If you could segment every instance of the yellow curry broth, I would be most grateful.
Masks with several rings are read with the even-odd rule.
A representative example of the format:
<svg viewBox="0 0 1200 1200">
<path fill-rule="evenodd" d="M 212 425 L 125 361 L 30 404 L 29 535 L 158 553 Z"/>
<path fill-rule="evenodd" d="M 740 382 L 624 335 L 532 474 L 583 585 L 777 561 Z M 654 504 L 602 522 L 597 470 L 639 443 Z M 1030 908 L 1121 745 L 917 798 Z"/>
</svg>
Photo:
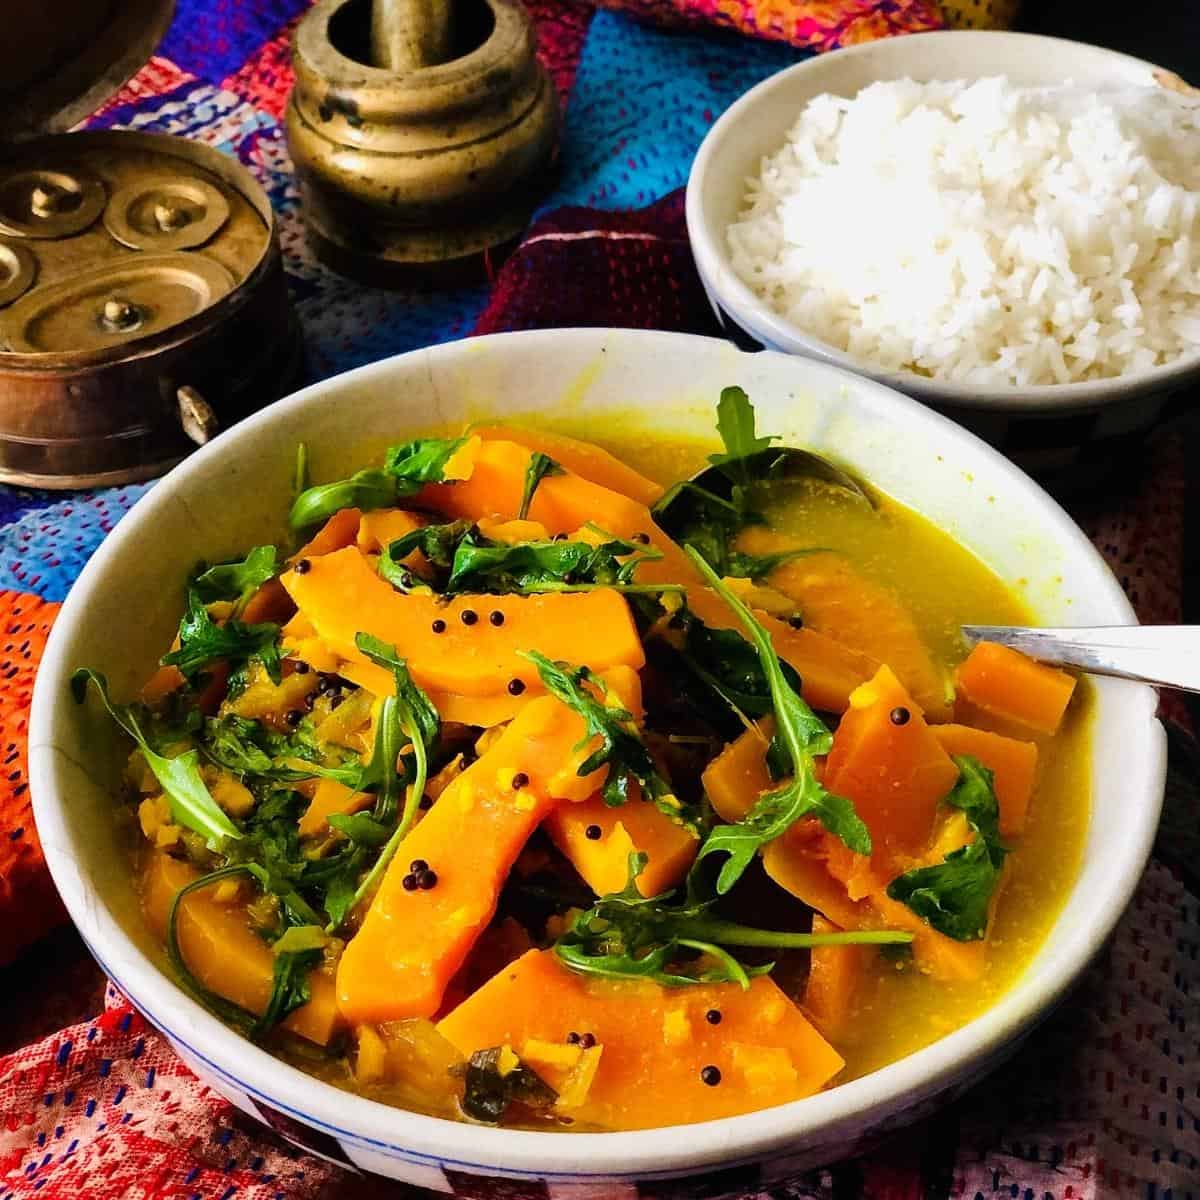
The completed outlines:
<svg viewBox="0 0 1200 1200">
<path fill-rule="evenodd" d="M 1060 732 L 1052 739 L 1039 738 L 1038 779 L 1022 837 L 1015 840 L 988 945 L 988 964 L 981 979 L 967 983 L 944 983 L 877 958 L 872 985 L 862 995 L 837 1047 L 848 1062 L 840 1081 L 860 1076 L 907 1055 L 959 1027 L 986 1009 L 1016 981 L 1043 942 L 1077 876 L 1086 833 L 1090 791 L 1088 759 L 1091 697 L 1085 680 L 1079 687 Z M 919 515 L 883 496 L 875 513 L 831 487 L 805 487 L 792 503 L 769 514 L 771 529 L 800 543 L 843 553 L 865 577 L 890 589 L 903 602 L 947 676 L 966 654 L 958 632 L 964 623 L 1029 624 L 1036 620 L 1020 598 L 976 557 Z M 710 447 L 693 442 L 656 442 L 650 438 L 625 443 L 609 439 L 606 448 L 663 484 L 686 477 L 702 466 Z"/>
</svg>

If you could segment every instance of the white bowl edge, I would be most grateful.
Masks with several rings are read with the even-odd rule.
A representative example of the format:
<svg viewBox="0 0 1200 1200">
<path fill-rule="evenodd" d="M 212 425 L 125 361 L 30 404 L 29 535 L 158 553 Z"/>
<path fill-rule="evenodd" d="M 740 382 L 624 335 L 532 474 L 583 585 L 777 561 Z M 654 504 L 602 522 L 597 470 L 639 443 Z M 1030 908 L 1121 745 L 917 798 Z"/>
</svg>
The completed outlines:
<svg viewBox="0 0 1200 1200">
<path fill-rule="evenodd" d="M 602 364 L 579 394 L 584 399 L 623 354 L 642 363 L 634 378 L 675 366 L 687 372 L 719 364 L 729 377 L 703 385 L 708 398 L 722 382 L 789 372 L 800 387 L 846 398 L 892 417 L 911 445 L 922 435 L 958 454 L 1037 512 L 1039 525 L 1088 578 L 1090 601 L 1114 623 L 1131 623 L 1134 617 L 1119 586 L 1071 519 L 1015 468 L 954 424 L 877 384 L 824 365 L 770 354 L 745 356 L 709 339 L 637 331 L 565 330 L 500 335 L 413 352 L 314 385 L 249 419 L 193 456 L 141 500 L 86 565 L 52 632 L 35 689 L 30 734 L 30 777 L 37 823 L 56 884 L 80 932 L 152 1021 L 186 1043 L 252 1094 L 359 1145 L 389 1148 L 413 1159 L 506 1175 L 559 1179 L 643 1178 L 754 1158 L 781 1150 L 818 1131 L 823 1142 L 852 1138 L 875 1122 L 961 1078 L 1053 1003 L 1093 955 L 1128 903 L 1152 845 L 1165 773 L 1165 738 L 1154 717 L 1156 698 L 1148 687 L 1113 682 L 1105 693 L 1122 707 L 1123 753 L 1136 749 L 1137 762 L 1114 760 L 1130 777 L 1136 808 L 1118 843 L 1109 847 L 1104 895 L 1087 906 L 1048 973 L 1031 969 L 992 1008 L 956 1032 L 887 1068 L 814 1097 L 724 1121 L 627 1133 L 565 1135 L 481 1128 L 396 1110 L 319 1083 L 242 1040 L 186 995 L 139 947 L 90 887 L 77 865 L 86 853 L 69 821 L 69 781 L 88 787 L 88 771 L 55 746 L 78 630 L 86 627 L 88 601 L 105 602 L 98 585 L 154 523 L 202 526 L 182 496 L 210 474 L 223 455 L 293 420 L 342 419 L 332 398 L 383 386 L 410 373 L 429 381 L 435 406 L 442 387 L 459 384 L 454 371 L 486 377 L 491 366 L 503 373 L 505 359 L 572 358 Z M 834 402 L 816 405 L 815 444 L 839 425 Z M 400 406 L 393 423 L 398 436 L 422 422 Z M 858 432 L 864 440 L 883 433 L 869 425 Z M 176 596 L 154 602 L 178 608 Z M 130 664 L 131 679 L 147 664 Z M 920 497 L 900 495 L 920 508 Z"/>
<path fill-rule="evenodd" d="M 1099 46 L 1036 34 L 975 30 L 947 30 L 870 42 L 806 60 L 780 71 L 748 90 L 719 117 L 703 140 L 690 170 L 685 204 L 687 228 L 698 272 L 720 321 L 732 320 L 768 349 L 810 357 L 839 366 L 935 404 L 973 410 L 1059 412 L 1084 411 L 1170 389 L 1200 373 L 1200 350 L 1148 371 L 1113 378 L 1060 385 L 976 385 L 927 378 L 910 372 L 891 372 L 839 349 L 798 327 L 760 300 L 732 268 L 722 224 L 712 211 L 715 206 L 735 216 L 748 178 L 758 170 L 760 157 L 779 149 L 806 101 L 823 91 L 850 95 L 874 80 L 910 76 L 919 80 L 967 78 L 1007 74 L 1026 85 L 1058 84 L 1070 76 L 1090 83 L 1102 77 L 1128 83 L 1151 84 L 1170 73 L 1147 61 Z M 786 113 L 757 130 L 749 127 L 756 115 L 794 94 Z M 710 188 L 737 195 L 732 205 L 710 201 Z"/>
</svg>

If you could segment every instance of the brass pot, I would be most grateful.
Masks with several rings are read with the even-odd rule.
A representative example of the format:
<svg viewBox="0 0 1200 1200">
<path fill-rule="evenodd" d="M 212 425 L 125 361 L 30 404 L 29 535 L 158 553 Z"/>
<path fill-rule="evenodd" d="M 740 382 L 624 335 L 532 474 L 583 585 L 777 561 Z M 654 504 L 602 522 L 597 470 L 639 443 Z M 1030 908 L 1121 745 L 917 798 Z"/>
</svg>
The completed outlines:
<svg viewBox="0 0 1200 1200">
<path fill-rule="evenodd" d="M 238 161 L 201 143 L 145 133 L 102 131 L 45 136 L 34 131 L 63 128 L 94 108 L 146 59 L 169 22 L 172 0 L 63 0 L 51 20 L 35 0 L 7 0 L 6 42 L 0 57 L 0 159 L 0 482 L 58 489 L 137 481 L 159 474 L 220 429 L 282 394 L 295 379 L 302 361 L 299 329 L 288 303 L 274 215 L 264 191 Z"/>
<path fill-rule="evenodd" d="M 373 23 L 367 0 L 320 0 L 299 24 L 293 46 L 296 81 L 287 112 L 287 137 L 300 182 L 305 219 L 316 253 L 338 270 L 384 282 L 412 274 L 407 268 L 465 262 L 518 236 L 549 181 L 557 138 L 558 108 L 554 87 L 535 57 L 535 32 L 519 0 L 461 0 L 449 24 L 450 60 L 431 66 L 370 66 L 372 31 L 378 47 L 379 21 Z"/>
</svg>

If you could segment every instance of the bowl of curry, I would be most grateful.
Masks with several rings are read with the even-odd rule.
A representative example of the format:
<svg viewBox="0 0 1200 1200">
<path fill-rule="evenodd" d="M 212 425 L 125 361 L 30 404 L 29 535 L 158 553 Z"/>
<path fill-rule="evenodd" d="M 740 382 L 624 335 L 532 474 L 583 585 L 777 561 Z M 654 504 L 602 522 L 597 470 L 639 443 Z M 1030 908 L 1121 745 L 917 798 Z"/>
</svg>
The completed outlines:
<svg viewBox="0 0 1200 1200">
<path fill-rule="evenodd" d="M 841 1155 L 950 1097 L 1000 1058 L 1060 997 L 1117 921 L 1145 864 L 1162 799 L 1165 745 L 1149 687 L 1073 677 L 1000 648 L 962 644 L 962 623 L 1125 624 L 1134 617 L 1117 583 L 1079 530 L 1029 479 L 968 433 L 883 386 L 827 366 L 674 334 L 583 330 L 496 336 L 404 355 L 316 385 L 223 435 L 146 495 L 87 566 L 55 626 L 35 692 L 30 763 L 37 821 L 53 876 L 98 961 L 198 1072 L 242 1107 L 322 1155 L 423 1186 L 452 1191 L 457 1173 L 558 1184 L 629 1183 L 747 1164 L 769 1181 Z M 825 476 L 776 473 L 772 454 L 789 445 L 816 451 L 864 482 L 860 492 Z"/>
</svg>

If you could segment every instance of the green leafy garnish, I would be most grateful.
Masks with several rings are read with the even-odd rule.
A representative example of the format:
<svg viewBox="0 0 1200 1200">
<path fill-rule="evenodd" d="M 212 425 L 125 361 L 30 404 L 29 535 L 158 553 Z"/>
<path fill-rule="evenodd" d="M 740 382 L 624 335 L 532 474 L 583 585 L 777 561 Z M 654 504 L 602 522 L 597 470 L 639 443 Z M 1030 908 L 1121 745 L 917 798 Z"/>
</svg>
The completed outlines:
<svg viewBox="0 0 1200 1200">
<path fill-rule="evenodd" d="M 278 573 L 277 549 L 272 545 L 255 546 L 243 559 L 212 566 L 194 578 L 190 586 L 203 604 L 226 600 L 233 601 L 239 610 L 255 592 Z"/>
<path fill-rule="evenodd" d="M 405 661 L 398 657 L 395 648 L 368 634 L 358 633 L 355 646 L 373 662 L 390 670 L 393 674 L 395 694 L 385 700 L 379 721 L 381 731 L 385 726 L 398 727 L 408 739 L 412 751 L 413 771 L 399 819 L 371 868 L 349 897 L 340 896 L 338 906 L 347 905 L 340 913 L 330 912 L 329 932 L 334 931 L 348 912 L 353 910 L 375 887 L 412 825 L 425 790 L 428 774 L 428 756 L 439 730 L 438 712 L 422 689 L 411 680 Z M 394 792 L 401 785 L 395 770 L 399 749 L 390 735 L 381 746 L 382 732 L 378 738 L 372 762 L 379 758 L 379 770 L 383 772 L 373 816 L 377 825 L 384 826 L 395 816 Z"/>
<path fill-rule="evenodd" d="M 291 529 L 300 530 L 324 521 L 342 509 L 352 507 L 367 511 L 394 505 L 397 495 L 395 479 L 385 471 L 374 467 L 355 472 L 349 479 L 308 487 L 297 496 L 290 511 L 288 521 Z"/>
<path fill-rule="evenodd" d="M 534 1109 L 547 1109 L 555 1103 L 558 1095 L 542 1078 L 518 1059 L 515 1065 L 504 1063 L 505 1055 L 513 1055 L 512 1050 L 505 1047 L 494 1047 L 473 1052 L 466 1065 L 464 1075 L 464 1092 L 461 1104 L 464 1115 L 482 1123 L 497 1124 L 514 1101 Z"/>
<path fill-rule="evenodd" d="M 827 753 L 832 743 L 832 734 L 788 681 L 766 631 L 740 599 L 722 581 L 698 552 L 689 547 L 688 554 L 709 585 L 732 609 L 754 645 L 771 694 L 778 734 L 790 757 L 793 778 L 781 788 L 761 795 L 743 821 L 715 828 L 700 849 L 693 870 L 693 876 L 704 860 L 714 854 L 726 855 L 715 883 L 719 894 L 728 892 L 748 867 L 759 849 L 781 835 L 802 817 L 812 815 L 857 854 L 871 854 L 871 836 L 849 800 L 830 794 L 815 778 L 813 757 Z"/>
<path fill-rule="evenodd" d="M 306 724 L 286 733 L 278 732 L 260 721 L 229 714 L 221 717 L 205 719 L 201 733 L 199 749 L 213 762 L 240 777 L 255 776 L 276 781 L 293 781 L 310 776 L 316 772 L 299 769 L 295 764 L 299 761 L 328 765 L 329 751 L 319 746 Z"/>
<path fill-rule="evenodd" d="M 525 520 L 537 488 L 541 481 L 548 476 L 561 475 L 565 473 L 562 467 L 549 456 L 539 451 L 532 453 L 525 475 L 522 497 L 518 513 L 518 520 Z"/>
<path fill-rule="evenodd" d="M 729 577 L 746 578 L 756 582 L 764 579 L 780 566 L 800 558 L 827 551 L 826 547 L 805 547 L 761 555 L 757 555 L 734 551 L 728 553 L 722 575 Z"/>
<path fill-rule="evenodd" d="M 403 560 L 415 551 L 420 551 L 434 571 L 444 577 L 451 571 L 457 549 L 474 527 L 469 521 L 456 521 L 444 524 L 432 524 L 413 530 L 388 544 L 380 555 L 378 571 L 381 576 L 399 590 L 407 592 L 416 587 L 428 587 L 432 581 L 416 575 L 403 564 Z"/>
<path fill-rule="evenodd" d="M 512 544 L 492 543 L 476 535 L 467 535 L 457 547 L 446 587 L 447 592 L 485 591 L 491 594 L 526 593 L 583 586 L 625 587 L 631 585 L 633 575 L 639 565 L 662 557 L 660 551 L 613 538 L 598 545 L 580 541 L 547 541 Z"/>
<path fill-rule="evenodd" d="M 193 588 L 188 593 L 187 609 L 179 627 L 179 647 L 161 658 L 162 665 L 175 665 L 189 681 L 217 661 L 224 661 L 234 668 L 254 658 L 261 660 L 270 678 L 277 684 L 282 677 L 278 641 L 279 625 L 267 622 L 248 625 L 233 619 L 219 625 L 211 618 L 197 590 Z"/>
<path fill-rule="evenodd" d="M 1007 852 L 999 836 L 999 805 L 995 794 L 993 772 L 971 756 L 953 756 L 960 773 L 957 784 L 942 803 L 963 812 L 975 836 L 971 842 L 947 855 L 941 864 L 909 870 L 888 885 L 888 896 L 905 904 L 937 931 L 958 941 L 980 940 L 985 936 L 991 899 L 998 885 Z"/>
<path fill-rule="evenodd" d="M 190 894 L 225 880 L 245 875 L 259 878 L 253 866 L 246 864 L 231 864 L 203 875 L 191 881 L 175 893 L 168 908 L 166 938 L 168 958 L 184 986 L 205 1006 L 253 1040 L 260 1041 L 280 1022 L 311 999 L 309 976 L 313 968 L 321 962 L 323 941 L 317 942 L 314 935 L 321 932 L 312 926 L 289 927 L 273 945 L 275 953 L 271 994 L 263 1013 L 256 1015 L 210 990 L 193 974 L 184 957 L 179 942 L 178 922 L 181 903 Z"/>
<path fill-rule="evenodd" d="M 102 675 L 85 667 L 73 672 L 70 683 L 76 703 L 83 703 L 89 682 L 95 687 L 112 719 L 137 745 L 151 771 L 162 788 L 174 822 L 200 835 L 211 849 L 217 850 L 242 837 L 242 832 L 211 796 L 200 774 L 198 750 L 191 749 L 173 757 L 162 756 L 152 747 L 142 729 L 134 707 L 115 704 L 109 697 L 106 678 Z"/>
<path fill-rule="evenodd" d="M 751 977 L 771 971 L 773 965 L 746 967 L 728 952 L 727 947 L 803 949 L 826 945 L 881 945 L 910 943 L 912 935 L 898 931 L 860 931 L 826 934 L 799 933 L 758 929 L 710 915 L 713 900 L 673 903 L 673 892 L 649 898 L 641 896 L 636 883 L 648 860 L 646 853 L 632 853 L 629 858 L 629 877 L 624 890 L 601 898 L 587 911 L 578 915 L 553 948 L 562 963 L 579 972 L 613 978 L 644 978 L 666 986 L 735 982 L 748 989 Z M 680 958 L 689 955 L 703 955 L 709 962 L 698 969 L 684 970 Z"/>
<path fill-rule="evenodd" d="M 535 651 L 521 651 L 521 656 L 534 663 L 547 690 L 584 720 L 586 735 L 574 749 L 582 750 L 596 737 L 601 743 L 578 767 L 577 774 L 582 778 L 603 767 L 608 767 L 607 778 L 601 790 L 603 801 L 610 806 L 619 806 L 629 801 L 633 782 L 640 785 L 644 795 L 674 821 L 694 831 L 699 829 L 700 815 L 688 810 L 674 794 L 669 784 L 659 772 L 638 733 L 632 715 L 617 702 L 602 679 L 585 666 L 574 667 L 552 661 Z"/>
<path fill-rule="evenodd" d="M 418 439 L 388 449 L 385 460 L 385 470 L 397 481 L 397 496 L 413 495 L 425 484 L 443 482 L 445 468 L 451 458 L 466 442 L 465 436 L 451 439 L 435 438 Z"/>
<path fill-rule="evenodd" d="M 311 1000 L 310 973 L 322 962 L 324 941 L 322 931 L 317 926 L 292 926 L 273 945 L 274 956 L 271 993 L 264 1011 L 249 1032 L 251 1040 L 259 1040 L 296 1010 Z"/>
<path fill-rule="evenodd" d="M 296 497 L 289 515 L 289 526 L 294 530 L 302 529 L 327 519 L 342 508 L 353 507 L 366 511 L 394 505 L 400 498 L 414 494 L 426 483 L 442 482 L 445 465 L 465 439 L 418 439 L 389 449 L 383 467 L 360 470 L 347 479 L 307 488 Z"/>
<path fill-rule="evenodd" d="M 745 485 L 753 482 L 747 473 L 745 459 L 768 449 L 778 439 L 775 435 L 761 436 L 756 435 L 756 420 L 753 406 L 746 392 L 741 387 L 731 386 L 722 390 L 717 407 L 717 428 L 725 448 L 724 452 L 710 455 L 708 460 L 711 465 L 722 468 L 728 476 Z"/>
</svg>

